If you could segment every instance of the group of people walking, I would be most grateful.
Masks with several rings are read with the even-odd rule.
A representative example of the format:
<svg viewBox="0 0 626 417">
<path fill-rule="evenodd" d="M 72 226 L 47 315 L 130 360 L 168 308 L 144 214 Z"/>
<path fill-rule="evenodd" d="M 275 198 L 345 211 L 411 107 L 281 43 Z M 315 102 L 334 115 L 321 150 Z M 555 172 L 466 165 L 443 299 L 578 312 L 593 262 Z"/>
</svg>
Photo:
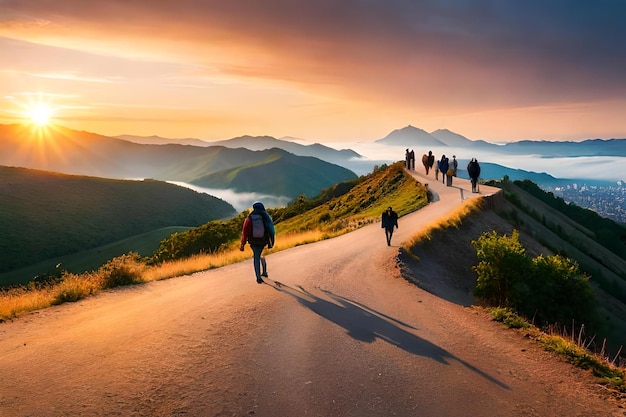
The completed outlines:
<svg viewBox="0 0 626 417">
<path fill-rule="evenodd" d="M 452 184 L 452 178 L 457 176 L 458 168 L 458 161 L 455 154 L 450 161 L 444 154 L 439 160 L 435 160 L 435 157 L 431 151 L 427 151 L 429 153 L 422 156 L 422 163 L 425 169 L 426 176 L 434 167 L 435 178 L 438 182 L 440 172 L 442 177 L 442 182 L 450 187 Z M 478 188 L 478 179 L 480 175 L 480 167 L 476 158 L 472 158 L 468 164 L 467 169 L 472 186 L 472 192 L 477 192 Z"/>
</svg>

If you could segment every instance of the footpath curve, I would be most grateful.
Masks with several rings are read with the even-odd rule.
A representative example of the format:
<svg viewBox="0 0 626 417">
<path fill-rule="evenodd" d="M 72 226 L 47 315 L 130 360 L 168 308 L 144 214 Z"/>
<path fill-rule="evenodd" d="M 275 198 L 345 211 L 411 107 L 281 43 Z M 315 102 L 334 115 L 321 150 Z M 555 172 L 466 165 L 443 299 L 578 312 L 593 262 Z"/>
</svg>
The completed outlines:
<svg viewBox="0 0 626 417">
<path fill-rule="evenodd" d="M 39 311 L 0 325 L 0 417 L 51 416 L 392 416 L 624 416 L 621 410 L 583 373 L 478 313 L 430 294 L 403 279 L 396 263 L 399 244 L 432 222 L 456 209 L 464 198 L 474 198 L 467 181 L 455 178 L 452 188 L 418 172 L 410 172 L 418 180 L 428 184 L 436 200 L 419 211 L 402 217 L 390 247 L 378 223 L 336 238 L 275 253 L 267 257 L 270 279 L 267 284 L 256 285 L 250 261 L 183 277 L 105 292 L 92 298 Z M 483 194 L 497 191 L 482 186 Z"/>
</svg>

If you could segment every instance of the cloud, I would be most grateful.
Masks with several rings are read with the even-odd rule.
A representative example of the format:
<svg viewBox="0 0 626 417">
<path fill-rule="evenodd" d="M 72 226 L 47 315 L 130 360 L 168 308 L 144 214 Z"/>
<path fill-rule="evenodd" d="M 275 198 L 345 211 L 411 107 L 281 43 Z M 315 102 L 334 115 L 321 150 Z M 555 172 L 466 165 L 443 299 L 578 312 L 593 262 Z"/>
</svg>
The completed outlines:
<svg viewBox="0 0 626 417">
<path fill-rule="evenodd" d="M 459 115 L 501 109 L 558 105 L 562 103 L 587 103 L 619 99 L 626 95 L 626 55 L 623 51 L 626 27 L 621 20 L 626 11 L 626 3 L 618 0 L 556 0 L 548 2 L 541 0 L 510 1 L 488 0 L 460 1 L 438 0 L 413 1 L 407 0 L 324 0 L 156 1 L 150 0 L 93 2 L 86 8 L 81 0 L 19 0 L 0 3 L 0 36 L 107 57 L 117 57 L 118 62 L 129 61 L 138 67 L 133 74 L 150 74 L 152 66 L 169 69 L 173 85 L 206 86 L 209 80 L 226 85 L 245 81 L 271 83 L 277 88 L 292 89 L 308 97 L 308 104 L 316 97 L 321 101 L 347 101 L 377 110 L 383 115 Z M 91 68 L 93 74 L 85 74 L 86 79 L 99 79 L 101 70 Z"/>
</svg>

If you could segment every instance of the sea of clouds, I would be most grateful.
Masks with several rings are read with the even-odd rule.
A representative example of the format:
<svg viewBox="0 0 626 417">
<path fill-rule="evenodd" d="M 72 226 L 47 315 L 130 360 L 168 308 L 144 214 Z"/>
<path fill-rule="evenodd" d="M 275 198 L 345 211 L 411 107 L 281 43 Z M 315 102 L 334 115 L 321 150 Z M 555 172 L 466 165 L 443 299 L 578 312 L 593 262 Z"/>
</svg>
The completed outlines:
<svg viewBox="0 0 626 417">
<path fill-rule="evenodd" d="M 513 155 L 460 148 L 456 150 L 450 147 L 443 148 L 414 149 L 416 157 L 416 170 L 421 168 L 421 156 L 431 150 L 438 160 L 444 154 L 450 158 L 455 154 L 461 168 L 465 167 L 471 158 L 477 158 L 479 162 L 489 162 L 511 168 L 540 173 L 546 173 L 556 178 L 583 180 L 588 179 L 604 180 L 617 182 L 626 179 L 626 157 L 581 157 L 551 158 L 535 155 Z M 352 149 L 363 157 L 352 160 L 345 167 L 360 176 L 371 173 L 374 167 L 399 161 L 405 159 L 405 146 L 391 146 L 370 142 L 335 143 L 324 145 L 336 149 Z M 239 212 L 249 209 L 255 201 L 261 201 L 268 207 L 278 207 L 287 205 L 292 199 L 288 197 L 246 192 L 241 193 L 230 190 L 207 188 L 181 182 L 168 181 L 171 183 L 188 188 L 217 197 L 229 203 Z"/>
<path fill-rule="evenodd" d="M 465 167 L 471 158 L 477 158 L 479 162 L 488 162 L 511 168 L 540 173 L 546 173 L 556 178 L 571 179 L 591 179 L 613 181 L 626 180 L 626 158 L 610 156 L 576 157 L 560 157 L 556 158 L 533 155 L 512 155 L 480 150 L 474 151 L 470 149 L 445 147 L 445 148 L 414 149 L 416 157 L 416 169 L 420 167 L 421 156 L 431 150 L 438 160 L 444 154 L 451 159 L 455 155 L 461 167 Z M 356 161 L 353 168 L 347 167 L 359 175 L 370 172 L 374 164 L 387 163 L 404 160 L 406 146 L 391 146 L 375 143 L 355 142 L 349 143 L 325 145 L 337 149 L 350 148 L 364 157 L 366 161 Z M 369 166 L 369 170 L 363 171 Z"/>
</svg>

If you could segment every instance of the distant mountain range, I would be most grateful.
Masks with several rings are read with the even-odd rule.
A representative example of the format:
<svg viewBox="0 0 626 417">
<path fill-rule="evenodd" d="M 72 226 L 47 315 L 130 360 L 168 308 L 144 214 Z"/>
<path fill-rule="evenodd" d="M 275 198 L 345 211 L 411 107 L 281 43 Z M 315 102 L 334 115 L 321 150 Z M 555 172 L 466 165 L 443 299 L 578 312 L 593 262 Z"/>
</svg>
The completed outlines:
<svg viewBox="0 0 626 417">
<path fill-rule="evenodd" d="M 222 188 L 242 192 L 256 192 L 293 198 L 300 194 L 313 196 L 323 189 L 342 181 L 370 172 L 374 165 L 393 162 L 384 160 L 374 161 L 366 159 L 354 150 L 346 149 L 337 150 L 320 144 L 302 145 L 298 139 L 277 139 L 270 136 L 244 136 L 213 142 L 193 138 L 171 139 L 155 136 L 147 137 L 124 135 L 115 138 L 58 127 L 46 141 L 35 137 L 32 132 L 17 125 L 0 125 L 0 165 L 25 167 L 74 174 L 113 178 L 152 178 L 169 181 L 184 182 L 210 188 Z M 374 143 L 382 145 L 415 149 L 450 148 L 450 152 L 467 149 L 514 155 L 539 155 L 545 158 L 589 156 L 626 156 L 626 139 L 591 139 L 578 142 L 522 141 L 499 145 L 480 140 L 471 140 L 446 128 L 429 132 L 410 125 L 394 131 Z M 529 179 L 543 187 L 562 185 L 576 179 L 558 179 L 547 174 L 509 168 L 501 165 L 481 161 L 482 179 L 501 179 L 505 174 L 511 179 Z M 459 160 L 459 176 L 465 177 L 464 168 L 468 161 Z M 607 181 L 584 180 L 597 185 L 608 185 Z"/>
<path fill-rule="evenodd" d="M 135 143 L 148 144 L 184 144 L 207 147 L 212 146 L 222 146 L 233 149 L 240 148 L 244 148 L 255 151 L 266 150 L 274 148 L 282 149 L 297 156 L 304 156 L 315 157 L 333 163 L 341 165 L 349 160 L 362 157 L 358 153 L 350 149 L 337 150 L 318 143 L 308 145 L 304 145 L 297 143 L 292 140 L 283 140 L 268 136 L 251 136 L 247 135 L 230 139 L 210 142 L 198 139 L 169 139 L 156 136 L 144 137 L 128 135 L 123 135 L 115 137 Z"/>
<path fill-rule="evenodd" d="M 176 181 L 205 186 L 216 186 L 220 184 L 235 191 L 260 193 L 274 195 L 278 192 L 287 197 L 294 198 L 301 194 L 314 197 L 323 189 L 345 180 L 357 178 L 353 171 L 316 157 L 295 155 L 278 148 L 255 151 L 240 147 L 211 146 L 205 147 L 178 144 L 146 145 L 86 132 L 80 132 L 62 127 L 51 128 L 45 137 L 19 125 L 0 125 L 0 165 L 30 168 L 72 174 L 124 179 L 151 178 L 166 181 Z M 346 157 L 353 154 L 345 150 Z"/>
<path fill-rule="evenodd" d="M 535 154 L 547 157 L 605 156 L 626 156 L 626 139 L 590 139 L 578 142 L 566 141 L 535 141 L 527 140 L 507 143 L 503 145 L 494 144 L 481 140 L 471 140 L 461 135 L 445 129 L 440 129 L 429 133 L 422 129 L 410 125 L 403 128 L 395 130 L 383 138 L 374 142 L 391 146 L 403 146 L 422 149 L 432 147 L 478 149 L 503 153 L 531 155 Z"/>
</svg>

